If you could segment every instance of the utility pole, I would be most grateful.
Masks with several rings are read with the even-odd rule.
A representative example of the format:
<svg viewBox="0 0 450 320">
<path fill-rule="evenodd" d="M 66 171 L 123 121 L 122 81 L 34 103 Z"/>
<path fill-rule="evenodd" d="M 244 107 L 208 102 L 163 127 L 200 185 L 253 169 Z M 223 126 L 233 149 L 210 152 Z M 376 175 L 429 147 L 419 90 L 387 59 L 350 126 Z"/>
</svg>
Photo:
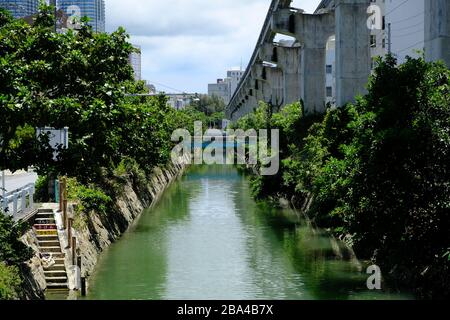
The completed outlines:
<svg viewBox="0 0 450 320">
<path fill-rule="evenodd" d="M 391 38 L 392 40 L 391 33 L 391 23 L 388 23 L 388 53 L 391 54 L 392 52 L 392 45 Z"/>
</svg>

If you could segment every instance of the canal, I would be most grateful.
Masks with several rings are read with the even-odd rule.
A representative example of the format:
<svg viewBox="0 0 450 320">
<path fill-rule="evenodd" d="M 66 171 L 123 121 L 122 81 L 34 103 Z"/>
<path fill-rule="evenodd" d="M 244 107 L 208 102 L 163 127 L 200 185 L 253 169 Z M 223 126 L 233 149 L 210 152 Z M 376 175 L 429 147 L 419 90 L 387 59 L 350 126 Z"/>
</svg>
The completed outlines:
<svg viewBox="0 0 450 320">
<path fill-rule="evenodd" d="M 405 297 L 383 291 L 368 291 L 366 284 L 367 276 L 356 261 L 345 261 L 334 254 L 332 239 L 323 233 L 314 230 L 305 223 L 293 211 L 276 209 L 265 204 L 257 204 L 252 200 L 247 179 L 231 166 L 206 166 L 192 168 L 166 191 L 161 200 L 155 207 L 144 212 L 132 228 L 116 243 L 103 253 L 95 272 L 91 278 L 87 299 L 300 299 L 397 299 Z"/>
</svg>

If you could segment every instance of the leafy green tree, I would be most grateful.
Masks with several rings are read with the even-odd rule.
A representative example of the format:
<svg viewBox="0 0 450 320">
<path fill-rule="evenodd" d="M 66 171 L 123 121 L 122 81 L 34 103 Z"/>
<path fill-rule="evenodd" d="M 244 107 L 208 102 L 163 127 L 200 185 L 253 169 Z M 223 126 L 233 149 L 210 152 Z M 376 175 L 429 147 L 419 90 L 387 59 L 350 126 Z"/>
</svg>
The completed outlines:
<svg viewBox="0 0 450 320">
<path fill-rule="evenodd" d="M 191 107 L 195 108 L 194 109 L 207 115 L 207 116 L 211 116 L 212 114 L 217 113 L 224 112 L 225 108 L 226 107 L 224 102 L 223 99 L 215 95 L 211 96 L 205 95 L 197 95 L 193 102 L 191 103 Z"/>
<path fill-rule="evenodd" d="M 23 223 L 17 223 L 13 221 L 12 217 L 6 215 L 0 211 L 0 261 L 4 262 L 8 265 L 18 265 L 28 260 L 32 257 L 32 250 L 29 248 L 19 240 L 23 233 L 24 227 Z"/>
<path fill-rule="evenodd" d="M 344 163 L 335 162 L 343 168 L 335 178 L 344 182 L 339 186 L 345 191 L 344 204 L 340 210 L 346 223 L 346 228 L 353 236 L 355 247 L 362 256 L 371 257 L 403 283 L 409 282 L 412 286 L 424 289 L 423 295 L 433 290 L 438 295 L 449 295 L 449 264 L 441 258 L 450 244 L 450 190 L 448 182 L 450 178 L 450 136 L 449 132 L 450 114 L 450 71 L 442 63 L 427 63 L 422 59 L 409 59 L 398 67 L 394 58 L 390 57 L 379 63 L 374 76 L 369 83 L 369 93 L 354 105 L 354 118 L 348 126 L 354 131 L 352 142 L 344 147 L 345 155 Z"/>
<path fill-rule="evenodd" d="M 0 261 L 0 300 L 15 300 L 19 298 L 19 295 L 21 284 L 22 283 L 20 278 L 18 268 L 14 266 L 8 266 Z"/>
<path fill-rule="evenodd" d="M 42 6 L 33 25 L 17 20 L 4 24 L 0 29 L 1 42 L 0 47 L 0 109 L 2 116 L 2 124 L 0 128 L 1 144 L 0 151 L 1 167 L 14 170 L 28 167 L 33 163 L 41 171 L 53 171 L 57 173 L 77 173 L 89 176 L 97 173 L 100 167 L 108 167 L 111 161 L 117 161 L 118 133 L 124 118 L 124 111 L 121 104 L 127 83 L 132 80 L 132 70 L 128 63 L 128 55 L 134 50 L 131 44 L 127 42 L 128 36 L 122 28 L 110 35 L 103 33 L 93 33 L 89 26 L 84 25 L 80 31 L 61 34 L 53 32 L 54 19 L 52 10 L 47 6 Z M 43 126 L 70 127 L 70 148 L 61 152 L 60 159 L 56 162 L 52 160 L 53 154 L 46 143 L 41 143 L 35 136 L 34 128 Z"/>
<path fill-rule="evenodd" d="M 418 296 L 426 298 L 449 297 L 450 271 L 449 255 L 450 237 L 450 136 L 450 71 L 443 63 L 428 63 L 421 59 L 408 58 L 404 64 L 398 65 L 393 57 L 389 56 L 379 62 L 369 82 L 367 95 L 357 98 L 357 102 L 340 109 L 330 109 L 323 115 L 303 115 L 295 106 L 291 105 L 274 114 L 258 109 L 254 114 L 243 118 L 238 125 L 259 128 L 266 123 L 281 129 L 281 182 L 274 189 L 273 182 L 280 181 L 278 177 L 251 177 L 256 195 L 261 197 L 284 196 L 302 203 L 307 197 L 313 200 L 307 214 L 320 225 L 340 236 L 344 236 L 355 249 L 359 257 L 372 260 L 382 268 L 385 277 L 397 283 L 399 287 L 406 286 L 414 289 Z"/>
</svg>

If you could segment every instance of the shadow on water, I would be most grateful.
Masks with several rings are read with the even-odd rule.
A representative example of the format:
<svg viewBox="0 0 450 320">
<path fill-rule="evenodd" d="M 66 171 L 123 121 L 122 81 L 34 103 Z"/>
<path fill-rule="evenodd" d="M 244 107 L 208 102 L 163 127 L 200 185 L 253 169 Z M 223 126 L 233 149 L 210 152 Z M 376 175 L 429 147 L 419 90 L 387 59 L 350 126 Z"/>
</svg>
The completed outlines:
<svg viewBox="0 0 450 320">
<path fill-rule="evenodd" d="M 170 187 L 155 207 L 144 212 L 140 219 L 121 239 L 102 254 L 95 273 L 90 280 L 88 299 L 294 299 L 401 299 L 409 296 L 369 291 L 366 286 L 367 275 L 362 273 L 358 263 L 339 259 L 334 253 L 332 240 L 325 233 L 309 228 L 292 210 L 280 210 L 263 203 L 256 203 L 252 200 L 247 180 L 232 166 L 193 166 L 184 177 Z"/>
</svg>

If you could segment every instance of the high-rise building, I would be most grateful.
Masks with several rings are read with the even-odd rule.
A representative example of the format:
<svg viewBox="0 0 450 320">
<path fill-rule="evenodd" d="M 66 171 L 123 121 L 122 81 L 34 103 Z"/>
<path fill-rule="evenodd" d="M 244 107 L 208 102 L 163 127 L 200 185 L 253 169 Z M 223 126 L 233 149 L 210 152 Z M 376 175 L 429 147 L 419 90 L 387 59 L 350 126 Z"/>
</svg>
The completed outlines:
<svg viewBox="0 0 450 320">
<path fill-rule="evenodd" d="M 105 32 L 105 0 L 57 0 L 57 7 L 70 17 L 76 17 L 78 18 L 87 17 L 90 19 L 88 23 L 92 27 L 95 32 Z"/>
<path fill-rule="evenodd" d="M 15 18 L 21 18 L 35 14 L 38 10 L 39 0 L 0 0 L 0 7 L 5 9 L 11 12 L 12 16 Z"/>
<path fill-rule="evenodd" d="M 134 47 L 138 50 L 140 50 L 138 52 L 134 52 L 129 55 L 129 62 L 133 69 L 134 73 L 134 77 L 136 81 L 141 80 L 142 80 L 142 76 L 141 71 L 142 67 L 141 66 L 141 47 L 139 46 L 134 45 Z"/>
<path fill-rule="evenodd" d="M 244 73 L 245 72 L 241 69 L 243 68 L 232 68 L 231 70 L 227 71 L 227 78 L 229 79 L 230 83 L 230 100 L 233 95 Z"/>
</svg>

